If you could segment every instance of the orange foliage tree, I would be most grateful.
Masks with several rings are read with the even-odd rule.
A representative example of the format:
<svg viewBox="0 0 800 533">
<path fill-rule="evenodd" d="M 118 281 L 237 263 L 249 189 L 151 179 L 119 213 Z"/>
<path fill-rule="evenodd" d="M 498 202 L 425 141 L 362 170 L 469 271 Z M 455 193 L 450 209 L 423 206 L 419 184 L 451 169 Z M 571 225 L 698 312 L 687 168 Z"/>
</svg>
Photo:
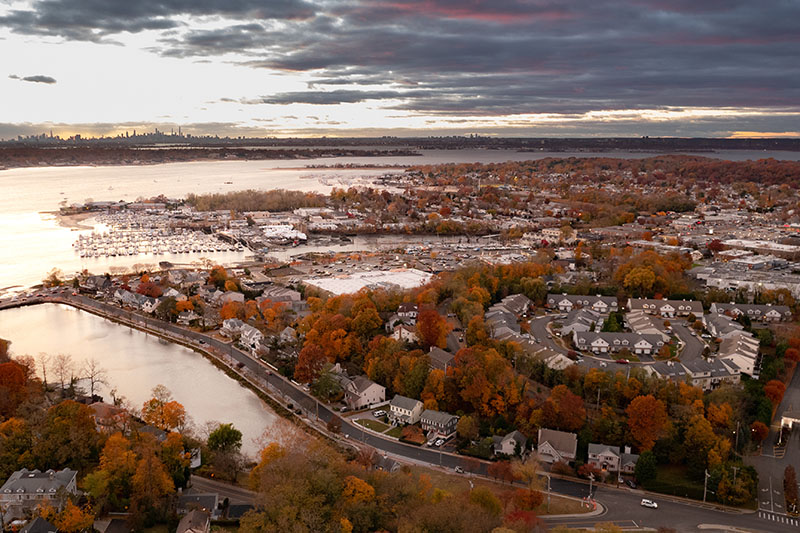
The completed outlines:
<svg viewBox="0 0 800 533">
<path fill-rule="evenodd" d="M 662 436 L 668 421 L 665 404 L 651 395 L 643 396 L 639 395 L 632 401 L 626 410 L 628 417 L 628 426 L 632 438 L 641 451 L 650 450 L 658 439 Z"/>
<path fill-rule="evenodd" d="M 441 348 L 445 348 L 447 344 L 447 336 L 452 327 L 448 322 L 445 317 L 441 316 L 435 309 L 429 308 L 420 311 L 417 318 L 417 331 L 419 335 L 421 343 L 425 349 L 435 346 Z"/>
</svg>

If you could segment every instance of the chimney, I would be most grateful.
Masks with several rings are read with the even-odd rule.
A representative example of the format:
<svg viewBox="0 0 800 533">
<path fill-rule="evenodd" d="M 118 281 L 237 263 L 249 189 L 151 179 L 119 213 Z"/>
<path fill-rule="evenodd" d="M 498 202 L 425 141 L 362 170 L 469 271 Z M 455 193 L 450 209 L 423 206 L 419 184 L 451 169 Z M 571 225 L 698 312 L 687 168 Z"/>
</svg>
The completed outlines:
<svg viewBox="0 0 800 533">
<path fill-rule="evenodd" d="M 624 453 L 627 454 L 631 454 L 631 447 L 626 445 L 625 447 L 624 445 Z"/>
</svg>

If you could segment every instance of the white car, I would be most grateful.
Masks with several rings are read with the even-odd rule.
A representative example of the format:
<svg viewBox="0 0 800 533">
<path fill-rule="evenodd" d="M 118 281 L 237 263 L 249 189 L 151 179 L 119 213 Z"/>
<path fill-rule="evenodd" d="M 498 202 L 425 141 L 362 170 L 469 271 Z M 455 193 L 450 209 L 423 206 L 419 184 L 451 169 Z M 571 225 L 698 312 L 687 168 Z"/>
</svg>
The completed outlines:
<svg viewBox="0 0 800 533">
<path fill-rule="evenodd" d="M 377 410 L 372 413 L 374 417 L 378 418 L 382 417 L 386 415 L 386 412 L 383 410 Z"/>
<path fill-rule="evenodd" d="M 651 500 L 647 499 L 642 499 L 641 501 L 641 505 L 648 508 L 657 509 L 658 507 L 657 503 Z"/>
<path fill-rule="evenodd" d="M 444 439 L 440 439 L 442 438 L 438 439 L 434 442 L 434 446 L 437 447 L 438 447 L 445 443 Z"/>
<path fill-rule="evenodd" d="M 462 473 L 463 475 L 464 471 L 463 468 L 459 466 L 456 466 L 454 469 L 455 472 L 458 473 Z"/>
</svg>

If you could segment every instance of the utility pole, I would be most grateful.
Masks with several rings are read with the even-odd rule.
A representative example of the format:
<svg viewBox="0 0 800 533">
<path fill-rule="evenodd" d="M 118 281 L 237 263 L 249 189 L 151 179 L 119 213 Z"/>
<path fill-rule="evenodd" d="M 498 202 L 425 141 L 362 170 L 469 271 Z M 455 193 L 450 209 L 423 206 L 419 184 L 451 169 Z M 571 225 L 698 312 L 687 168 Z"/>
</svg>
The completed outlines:
<svg viewBox="0 0 800 533">
<path fill-rule="evenodd" d="M 591 502 L 592 496 L 592 490 L 594 478 L 594 474 L 592 473 L 590 473 L 589 478 L 590 482 L 589 493 L 589 499 Z"/>
<path fill-rule="evenodd" d="M 708 469 L 704 470 L 704 488 L 703 503 L 707 502 L 706 501 L 707 483 L 707 481 L 710 476 L 707 470 Z"/>
<path fill-rule="evenodd" d="M 738 471 L 739 467 L 737 467 L 733 466 L 732 468 L 734 475 L 733 480 L 734 486 L 736 482 L 737 469 Z"/>
<path fill-rule="evenodd" d="M 737 420 L 737 428 L 735 434 L 735 446 L 734 450 L 737 454 L 738 452 L 738 445 L 739 435 L 740 421 Z"/>
<path fill-rule="evenodd" d="M 550 508 L 550 503 L 551 497 L 550 499 L 551 493 L 551 488 L 550 484 L 551 478 L 549 474 L 547 476 L 548 487 L 547 488 L 547 510 L 549 514 Z"/>
</svg>

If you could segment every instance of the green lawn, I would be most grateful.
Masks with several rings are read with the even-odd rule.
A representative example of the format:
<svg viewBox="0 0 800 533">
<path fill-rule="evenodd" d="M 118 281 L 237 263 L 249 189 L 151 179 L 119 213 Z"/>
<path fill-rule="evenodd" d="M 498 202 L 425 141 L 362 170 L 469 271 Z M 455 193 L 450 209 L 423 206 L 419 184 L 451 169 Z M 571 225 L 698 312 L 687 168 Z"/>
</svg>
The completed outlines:
<svg viewBox="0 0 800 533">
<path fill-rule="evenodd" d="M 396 438 L 400 438 L 402 432 L 402 428 L 400 427 L 395 427 L 385 433 L 385 435 Z"/>
<path fill-rule="evenodd" d="M 686 468 L 682 466 L 670 465 L 659 466 L 656 478 L 644 484 L 644 487 L 648 490 L 683 497 L 687 497 L 695 499 L 702 500 L 703 496 L 703 483 L 692 480 L 687 477 Z M 708 500 L 713 501 L 713 494 L 708 493 Z"/>
<path fill-rule="evenodd" d="M 370 419 L 357 419 L 356 423 L 374 431 L 382 433 L 387 430 L 390 426 L 381 422 Z"/>
</svg>

